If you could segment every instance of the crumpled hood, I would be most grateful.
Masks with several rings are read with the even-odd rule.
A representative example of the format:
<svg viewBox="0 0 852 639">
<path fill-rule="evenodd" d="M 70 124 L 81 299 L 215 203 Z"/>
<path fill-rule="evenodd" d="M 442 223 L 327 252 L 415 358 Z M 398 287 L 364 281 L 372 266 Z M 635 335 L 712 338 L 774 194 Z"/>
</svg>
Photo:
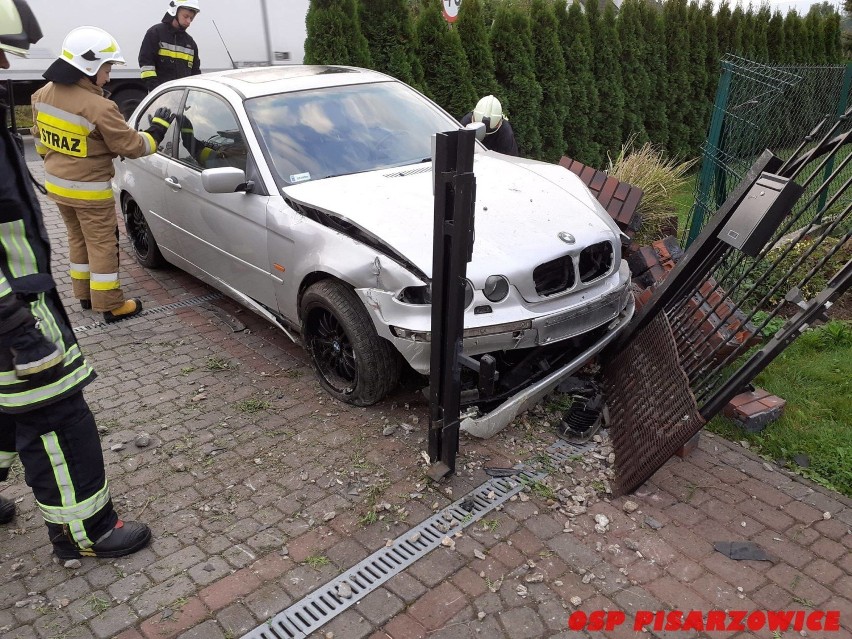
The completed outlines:
<svg viewBox="0 0 852 639">
<path fill-rule="evenodd" d="M 577 176 L 560 166 L 488 153 L 476 153 L 474 167 L 476 182 L 475 237 L 472 262 L 468 266 L 468 277 L 477 285 L 494 273 L 510 276 L 517 272 L 529 272 L 534 266 L 565 254 L 567 250 L 610 238 L 618 246 L 618 229 Z M 434 205 L 431 164 L 423 164 L 325 179 L 284 187 L 284 195 L 302 204 L 321 209 L 363 229 L 391 246 L 431 278 Z M 571 247 L 558 237 L 562 231 L 572 234 L 577 242 Z"/>
</svg>

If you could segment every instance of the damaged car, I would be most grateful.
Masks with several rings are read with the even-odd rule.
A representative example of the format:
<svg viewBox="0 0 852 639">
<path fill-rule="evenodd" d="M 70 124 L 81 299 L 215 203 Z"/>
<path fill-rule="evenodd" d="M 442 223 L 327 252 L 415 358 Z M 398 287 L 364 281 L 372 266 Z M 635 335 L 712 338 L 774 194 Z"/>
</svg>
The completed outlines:
<svg viewBox="0 0 852 639">
<path fill-rule="evenodd" d="M 191 77 L 163 84 L 141 103 L 129 121 L 138 129 L 146 129 L 156 109 L 166 106 L 176 115 L 156 154 L 138 160 L 118 161 L 114 188 L 137 261 L 152 269 L 170 262 L 244 304 L 302 341 L 324 389 L 337 399 L 363 407 L 379 401 L 409 372 L 429 374 L 433 216 L 432 138 L 434 134 L 460 128 L 456 120 L 416 90 L 382 73 L 355 68 L 330 66 L 283 66 L 243 69 Z M 465 284 L 463 354 L 476 361 L 487 355 L 494 359 L 496 383 L 482 389 L 473 370 L 465 369 L 463 399 L 468 430 L 475 433 L 477 420 L 498 414 L 501 425 L 602 349 L 628 322 L 634 310 L 628 268 L 621 255 L 623 234 L 577 176 L 559 166 L 490 152 L 478 142 L 473 162 L 476 180 L 475 241 Z"/>
</svg>

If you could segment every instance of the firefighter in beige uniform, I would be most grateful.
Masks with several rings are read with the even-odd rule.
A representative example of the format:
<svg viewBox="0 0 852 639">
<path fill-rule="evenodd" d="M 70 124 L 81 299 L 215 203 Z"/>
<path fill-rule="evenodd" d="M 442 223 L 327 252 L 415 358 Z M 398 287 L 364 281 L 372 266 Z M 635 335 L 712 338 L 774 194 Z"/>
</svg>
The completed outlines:
<svg viewBox="0 0 852 639">
<path fill-rule="evenodd" d="M 166 108 L 158 109 L 148 130 L 139 132 L 128 126 L 115 103 L 107 98 L 102 88 L 109 80 L 110 66 L 125 63 L 118 45 L 111 35 L 96 27 L 85 26 L 72 30 L 64 40 L 61 54 L 43 75 L 50 82 L 32 96 L 34 134 L 37 150 L 45 159 L 45 186 L 51 199 L 56 201 L 67 228 L 73 293 L 83 308 L 103 312 L 107 323 L 134 316 L 142 310 L 141 299 L 125 299 L 119 283 L 118 235 L 117 220 L 111 184 L 114 174 L 113 159 L 118 156 L 134 159 L 154 153 L 174 116 Z"/>
</svg>

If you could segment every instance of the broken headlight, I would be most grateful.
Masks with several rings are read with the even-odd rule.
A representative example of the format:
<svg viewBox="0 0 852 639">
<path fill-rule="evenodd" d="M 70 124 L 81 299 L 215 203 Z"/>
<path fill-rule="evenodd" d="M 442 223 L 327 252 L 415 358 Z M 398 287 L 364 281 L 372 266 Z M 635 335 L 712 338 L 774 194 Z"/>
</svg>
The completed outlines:
<svg viewBox="0 0 852 639">
<path fill-rule="evenodd" d="M 432 303 L 431 290 L 431 285 L 426 285 L 406 287 L 400 293 L 398 297 L 399 300 L 405 303 L 419 305 L 428 305 Z"/>
</svg>

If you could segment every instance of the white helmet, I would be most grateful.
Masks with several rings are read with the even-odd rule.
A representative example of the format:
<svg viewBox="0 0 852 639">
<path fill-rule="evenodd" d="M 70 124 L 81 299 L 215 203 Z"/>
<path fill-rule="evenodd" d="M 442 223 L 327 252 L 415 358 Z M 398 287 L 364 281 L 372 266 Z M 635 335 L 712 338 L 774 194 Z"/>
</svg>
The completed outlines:
<svg viewBox="0 0 852 639">
<path fill-rule="evenodd" d="M 63 42 L 62 51 L 59 59 L 63 60 L 88 76 L 95 76 L 103 64 L 107 63 L 118 64 L 125 64 L 120 48 L 115 39 L 108 33 L 102 29 L 90 26 L 83 26 L 73 30 L 68 34 Z"/>
<path fill-rule="evenodd" d="M 495 133 L 502 123 L 504 117 L 500 101 L 492 95 L 488 95 L 479 100 L 473 112 L 472 118 L 474 122 L 483 122 L 486 126 L 486 134 Z"/>
<path fill-rule="evenodd" d="M 30 45 L 35 43 L 43 36 L 38 23 L 27 3 L 23 0 L 0 0 L 0 50 L 24 57 L 26 56 Z"/>
<path fill-rule="evenodd" d="M 176 16 L 178 9 L 182 7 L 192 10 L 196 13 L 200 13 L 200 7 L 199 0 L 170 0 L 167 10 L 168 15 Z"/>
</svg>

